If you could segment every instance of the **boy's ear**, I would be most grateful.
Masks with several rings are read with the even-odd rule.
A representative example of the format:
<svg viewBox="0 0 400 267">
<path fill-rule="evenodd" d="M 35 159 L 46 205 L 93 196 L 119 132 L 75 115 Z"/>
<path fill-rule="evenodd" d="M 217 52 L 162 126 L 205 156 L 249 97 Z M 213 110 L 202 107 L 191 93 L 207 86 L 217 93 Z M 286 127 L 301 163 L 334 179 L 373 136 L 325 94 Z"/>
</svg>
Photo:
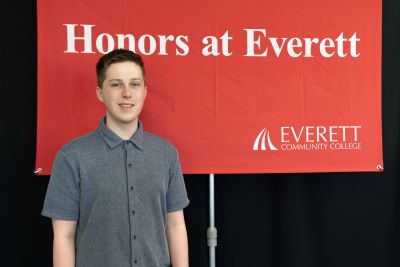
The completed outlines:
<svg viewBox="0 0 400 267">
<path fill-rule="evenodd" d="M 96 94 L 99 101 L 104 102 L 103 95 L 103 93 L 102 88 L 101 88 L 97 86 L 96 89 Z"/>
</svg>

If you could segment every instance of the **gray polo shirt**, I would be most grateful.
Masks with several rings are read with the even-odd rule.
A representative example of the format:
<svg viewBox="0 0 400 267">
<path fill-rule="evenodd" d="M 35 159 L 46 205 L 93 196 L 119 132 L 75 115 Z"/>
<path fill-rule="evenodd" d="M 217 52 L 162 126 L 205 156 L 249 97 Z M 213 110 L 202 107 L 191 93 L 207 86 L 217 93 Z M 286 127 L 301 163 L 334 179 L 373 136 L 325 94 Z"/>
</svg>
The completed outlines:
<svg viewBox="0 0 400 267">
<path fill-rule="evenodd" d="M 42 213 L 46 217 L 57 219 L 78 221 L 76 237 L 76 267 L 129 267 L 133 266 L 150 267 L 171 266 L 165 231 L 166 227 L 167 213 L 181 210 L 189 204 L 177 152 L 168 141 L 143 131 L 140 121 L 137 130 L 130 140 L 124 141 L 106 127 L 102 119 L 99 128 L 92 132 L 68 143 L 59 151 L 54 162 Z"/>
</svg>

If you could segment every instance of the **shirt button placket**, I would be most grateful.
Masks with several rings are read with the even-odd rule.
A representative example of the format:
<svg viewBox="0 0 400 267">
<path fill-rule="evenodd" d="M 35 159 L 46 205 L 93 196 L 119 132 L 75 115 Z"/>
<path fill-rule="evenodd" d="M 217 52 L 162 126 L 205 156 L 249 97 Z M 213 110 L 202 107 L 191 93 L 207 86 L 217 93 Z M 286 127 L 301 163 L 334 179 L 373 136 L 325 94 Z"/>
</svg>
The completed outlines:
<svg viewBox="0 0 400 267">
<path fill-rule="evenodd" d="M 127 168 L 127 176 L 128 194 L 128 198 L 130 213 L 130 226 L 131 234 L 130 232 L 131 240 L 131 253 L 133 266 L 139 266 L 137 258 L 138 255 L 136 255 L 135 251 L 137 251 L 136 246 L 136 236 L 134 235 L 135 227 L 136 216 L 135 207 L 136 206 L 134 186 L 134 171 L 133 158 L 134 154 L 132 153 L 134 149 L 127 149 L 127 156 L 126 160 L 127 160 L 126 164 Z"/>
<path fill-rule="evenodd" d="M 131 231 L 130 235 L 131 237 L 131 250 L 132 262 L 133 266 L 138 266 L 137 255 L 133 252 L 137 250 L 135 248 L 136 244 L 134 242 L 134 238 L 132 237 L 134 229 L 135 221 L 135 203 L 134 199 L 133 174 L 134 176 L 133 165 L 132 163 L 133 159 L 132 150 L 130 149 L 130 145 L 128 141 L 125 142 L 126 154 L 126 170 L 127 178 L 126 176 L 127 181 L 128 191 L 128 204 L 130 212 L 130 227 L 129 227 Z"/>
</svg>

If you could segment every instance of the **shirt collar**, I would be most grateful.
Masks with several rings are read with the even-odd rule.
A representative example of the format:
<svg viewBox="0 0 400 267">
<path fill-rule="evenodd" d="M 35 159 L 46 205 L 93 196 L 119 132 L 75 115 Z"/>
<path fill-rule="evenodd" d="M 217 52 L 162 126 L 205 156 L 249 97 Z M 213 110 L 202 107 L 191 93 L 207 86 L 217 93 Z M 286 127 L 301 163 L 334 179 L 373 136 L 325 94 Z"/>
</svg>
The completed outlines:
<svg viewBox="0 0 400 267">
<path fill-rule="evenodd" d="M 139 120 L 138 123 L 138 127 L 134 134 L 133 135 L 129 140 L 124 140 L 107 127 L 105 123 L 106 117 L 105 117 L 101 119 L 100 124 L 98 129 L 101 135 L 107 144 L 112 148 L 114 148 L 119 145 L 125 141 L 133 143 L 135 146 L 142 150 L 143 148 L 143 128 L 142 124 Z"/>
</svg>

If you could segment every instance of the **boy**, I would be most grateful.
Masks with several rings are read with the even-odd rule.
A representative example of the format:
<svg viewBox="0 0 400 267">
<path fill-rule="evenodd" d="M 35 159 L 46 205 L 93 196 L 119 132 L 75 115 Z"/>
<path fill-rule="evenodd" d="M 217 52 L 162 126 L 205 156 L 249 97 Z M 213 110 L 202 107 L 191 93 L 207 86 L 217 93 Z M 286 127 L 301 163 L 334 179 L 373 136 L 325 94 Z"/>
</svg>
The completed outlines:
<svg viewBox="0 0 400 267">
<path fill-rule="evenodd" d="M 58 153 L 55 160 L 43 208 L 42 215 L 52 218 L 54 235 L 53 252 L 54 267 L 70 266 L 85 267 L 126 267 L 130 266 L 155 267 L 161 266 L 188 267 L 188 244 L 183 209 L 189 204 L 177 153 L 173 146 L 167 141 L 143 131 L 143 127 L 138 118 L 143 106 L 147 93 L 144 64 L 140 56 L 131 51 L 121 49 L 112 51 L 100 58 L 96 66 L 97 74 L 97 86 L 96 93 L 99 100 L 105 104 L 106 116 L 95 131 L 76 139 L 65 145 Z"/>
</svg>

